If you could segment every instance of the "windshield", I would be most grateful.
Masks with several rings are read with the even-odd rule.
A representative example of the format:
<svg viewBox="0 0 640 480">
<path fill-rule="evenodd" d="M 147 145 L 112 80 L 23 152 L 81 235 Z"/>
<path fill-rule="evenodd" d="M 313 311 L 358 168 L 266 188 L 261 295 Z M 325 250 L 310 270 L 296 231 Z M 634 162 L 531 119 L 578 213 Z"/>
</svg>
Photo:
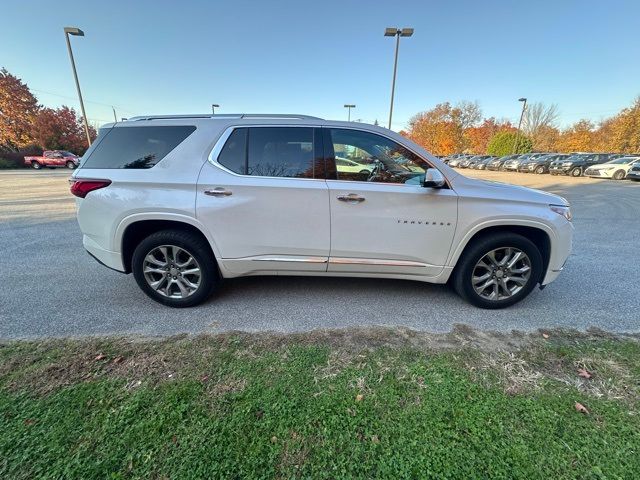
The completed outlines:
<svg viewBox="0 0 640 480">
<path fill-rule="evenodd" d="M 606 162 L 606 164 L 625 164 L 634 162 L 640 160 L 640 157 L 622 157 Z"/>
</svg>

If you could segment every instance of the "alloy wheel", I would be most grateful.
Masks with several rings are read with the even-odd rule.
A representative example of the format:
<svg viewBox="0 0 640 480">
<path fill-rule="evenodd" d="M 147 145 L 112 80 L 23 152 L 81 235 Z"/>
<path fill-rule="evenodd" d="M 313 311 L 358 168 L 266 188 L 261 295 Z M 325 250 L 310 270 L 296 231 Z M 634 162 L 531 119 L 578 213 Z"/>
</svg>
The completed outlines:
<svg viewBox="0 0 640 480">
<path fill-rule="evenodd" d="M 475 291 L 479 296 L 487 300 L 496 301 L 511 297 L 521 291 L 529 282 L 532 268 L 530 259 L 526 253 L 516 247 L 501 247 L 490 251 L 480 258 L 472 272 L 472 284 Z"/>
<path fill-rule="evenodd" d="M 196 292 L 200 285 L 202 277 L 202 273 L 199 265 L 192 254 L 183 248 L 173 245 L 161 245 L 151 250 L 145 257 L 143 263 L 143 271 L 144 277 L 149 286 L 163 296 L 171 298 L 186 298 Z"/>
</svg>

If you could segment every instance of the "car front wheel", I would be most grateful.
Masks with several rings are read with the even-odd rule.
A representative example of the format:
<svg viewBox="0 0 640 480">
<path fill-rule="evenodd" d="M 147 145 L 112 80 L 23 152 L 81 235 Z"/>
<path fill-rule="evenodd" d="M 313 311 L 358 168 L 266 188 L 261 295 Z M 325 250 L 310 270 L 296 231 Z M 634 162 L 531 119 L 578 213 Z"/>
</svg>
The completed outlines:
<svg viewBox="0 0 640 480">
<path fill-rule="evenodd" d="M 69 160 L 66 164 L 66 167 L 69 169 L 75 169 L 76 167 L 74 163 L 70 161 Z"/>
<path fill-rule="evenodd" d="M 582 174 L 582 169 L 581 167 L 577 167 L 572 170 L 571 171 L 571 176 L 576 177 L 580 177 Z"/>
<path fill-rule="evenodd" d="M 189 307 L 197 305 L 206 300 L 219 285 L 220 281 L 214 257 L 206 240 L 192 233 L 174 230 L 166 230 L 152 234 L 140 243 L 135 250 L 132 259 L 132 270 L 137 283 L 144 293 L 158 302 L 171 307 Z"/>
<path fill-rule="evenodd" d="M 613 176 L 613 179 L 618 180 L 623 180 L 625 176 L 625 171 L 623 170 L 619 170 L 615 172 Z"/>
<path fill-rule="evenodd" d="M 458 294 L 472 304 L 481 308 L 496 309 L 510 306 L 525 298 L 541 279 L 543 264 L 542 256 L 535 244 L 522 235 L 507 232 L 479 237 L 465 250 L 456 267 L 453 278 L 453 286 Z"/>
<path fill-rule="evenodd" d="M 42 167 L 39 162 L 35 161 L 34 160 L 31 164 L 31 167 L 34 169 L 38 170 L 42 168 Z"/>
</svg>

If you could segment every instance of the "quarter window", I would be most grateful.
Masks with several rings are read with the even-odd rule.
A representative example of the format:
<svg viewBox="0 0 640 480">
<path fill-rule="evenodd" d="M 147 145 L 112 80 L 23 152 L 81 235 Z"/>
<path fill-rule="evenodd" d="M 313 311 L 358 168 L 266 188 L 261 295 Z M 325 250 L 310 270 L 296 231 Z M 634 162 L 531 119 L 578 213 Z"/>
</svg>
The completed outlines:
<svg viewBox="0 0 640 480">
<path fill-rule="evenodd" d="M 113 127 L 103 135 L 101 129 L 101 138 L 84 163 L 83 168 L 110 169 L 142 169 L 151 168 L 159 162 L 170 152 L 196 130 L 195 126 L 134 126 L 130 127 Z"/>
<path fill-rule="evenodd" d="M 429 166 L 424 160 L 403 146 L 385 137 L 368 132 L 349 129 L 327 129 L 330 139 L 327 143 L 325 149 L 329 151 L 328 155 L 333 158 L 336 166 L 336 176 L 337 180 L 369 181 L 387 183 L 395 183 L 420 184 L 426 170 Z"/>
</svg>

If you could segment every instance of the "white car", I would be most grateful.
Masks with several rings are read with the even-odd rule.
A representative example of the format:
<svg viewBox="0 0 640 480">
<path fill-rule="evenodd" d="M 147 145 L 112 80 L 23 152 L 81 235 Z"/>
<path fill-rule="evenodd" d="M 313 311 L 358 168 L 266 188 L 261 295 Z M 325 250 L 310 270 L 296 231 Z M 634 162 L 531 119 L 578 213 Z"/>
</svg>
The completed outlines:
<svg viewBox="0 0 640 480">
<path fill-rule="evenodd" d="M 617 180 L 623 180 L 627 175 L 627 174 L 632 167 L 634 163 L 640 161 L 640 156 L 624 156 L 607 162 L 602 164 L 598 164 L 588 167 L 583 174 L 586 176 L 600 178 L 611 178 Z"/>
<path fill-rule="evenodd" d="M 341 157 L 336 156 L 335 159 L 336 169 L 338 172 L 345 173 L 368 175 L 370 174 L 374 167 L 371 165 L 367 165 L 363 164 Z"/>
<path fill-rule="evenodd" d="M 502 308 L 524 299 L 537 285 L 544 286 L 557 279 L 570 253 L 573 229 L 569 204 L 562 197 L 537 190 L 467 178 L 459 174 L 410 140 L 385 128 L 360 123 L 329 121 L 309 116 L 234 115 L 151 116 L 105 125 L 73 174 L 70 189 L 77 198 L 77 214 L 85 249 L 103 265 L 124 273 L 132 272 L 140 288 L 151 298 L 168 306 L 185 307 L 201 303 L 220 287 L 222 279 L 253 275 L 301 275 L 394 278 L 443 284 L 449 281 L 459 294 L 477 307 Z M 367 180 L 355 180 L 336 169 L 335 151 L 359 151 L 376 162 Z"/>
</svg>

